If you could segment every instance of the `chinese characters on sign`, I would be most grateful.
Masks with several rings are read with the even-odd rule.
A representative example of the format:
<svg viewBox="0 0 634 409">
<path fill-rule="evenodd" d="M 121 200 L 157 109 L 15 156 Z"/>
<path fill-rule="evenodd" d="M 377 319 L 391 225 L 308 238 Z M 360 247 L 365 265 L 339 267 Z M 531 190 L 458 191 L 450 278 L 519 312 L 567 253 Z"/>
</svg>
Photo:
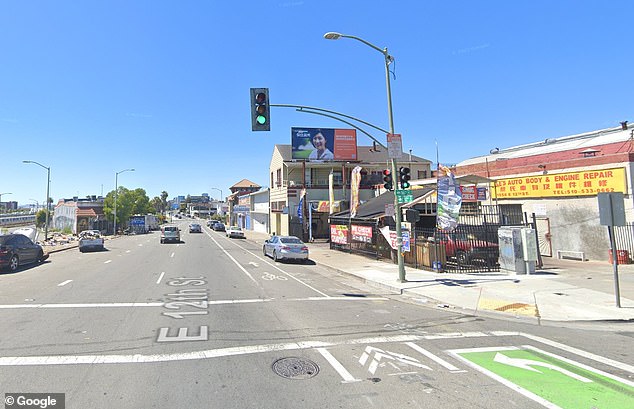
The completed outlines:
<svg viewBox="0 0 634 409">
<path fill-rule="evenodd" d="M 501 179 L 495 181 L 495 185 L 492 189 L 492 198 L 498 198 L 550 197 L 573 196 L 589 196 L 604 192 L 618 192 L 627 193 L 624 168 L 615 168 L 597 170 L 528 176 L 524 177 Z"/>
</svg>

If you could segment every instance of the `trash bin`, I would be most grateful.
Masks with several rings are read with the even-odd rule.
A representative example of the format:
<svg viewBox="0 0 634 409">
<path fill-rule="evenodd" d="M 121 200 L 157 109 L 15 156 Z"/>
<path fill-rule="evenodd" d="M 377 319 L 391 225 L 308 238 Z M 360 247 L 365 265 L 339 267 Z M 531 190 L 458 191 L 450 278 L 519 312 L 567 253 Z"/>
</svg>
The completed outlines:
<svg viewBox="0 0 634 409">
<path fill-rule="evenodd" d="M 630 263 L 629 256 L 629 251 L 627 250 L 617 250 L 617 264 L 628 264 Z M 609 263 L 612 264 L 613 262 L 613 255 L 612 250 L 609 250 Z"/>
</svg>

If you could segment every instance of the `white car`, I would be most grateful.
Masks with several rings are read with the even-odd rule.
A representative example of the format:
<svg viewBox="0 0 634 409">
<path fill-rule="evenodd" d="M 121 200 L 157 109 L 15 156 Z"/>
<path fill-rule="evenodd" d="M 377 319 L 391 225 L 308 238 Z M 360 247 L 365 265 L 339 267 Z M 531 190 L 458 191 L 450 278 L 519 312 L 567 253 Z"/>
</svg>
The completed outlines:
<svg viewBox="0 0 634 409">
<path fill-rule="evenodd" d="M 300 239 L 294 236 L 274 236 L 264 242 L 263 251 L 264 256 L 271 256 L 275 261 L 284 260 L 298 260 L 306 262 L 309 260 L 309 250 L 306 244 Z"/>
<path fill-rule="evenodd" d="M 238 226 L 232 226 L 226 229 L 226 236 L 230 238 L 245 238 L 245 235 L 243 230 Z"/>
</svg>

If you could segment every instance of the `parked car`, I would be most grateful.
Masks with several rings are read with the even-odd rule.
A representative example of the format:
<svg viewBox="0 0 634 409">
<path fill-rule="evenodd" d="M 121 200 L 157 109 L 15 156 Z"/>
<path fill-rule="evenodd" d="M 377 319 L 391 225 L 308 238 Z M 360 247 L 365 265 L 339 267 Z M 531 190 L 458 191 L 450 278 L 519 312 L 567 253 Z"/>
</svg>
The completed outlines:
<svg viewBox="0 0 634 409">
<path fill-rule="evenodd" d="M 48 258 L 48 254 L 44 254 L 43 249 L 39 244 L 35 243 L 25 235 L 21 234 L 9 234 L 0 236 L 0 268 L 8 268 L 11 272 L 15 272 L 20 266 L 25 264 L 42 262 Z"/>
<path fill-rule="evenodd" d="M 444 244 L 447 258 L 454 258 L 459 265 L 467 265 L 472 264 L 477 261 L 481 261 L 491 266 L 497 264 L 499 256 L 499 244 L 476 238 L 473 234 L 466 234 L 462 233 L 454 234 L 450 234 L 442 233 L 439 238 L 440 242 Z"/>
<path fill-rule="evenodd" d="M 180 238 L 180 230 L 177 226 L 169 225 L 161 227 L 161 235 L 160 240 L 161 244 L 168 242 L 175 242 L 179 243 L 181 239 Z"/>
<path fill-rule="evenodd" d="M 79 251 L 83 252 L 91 250 L 98 250 L 100 251 L 105 249 L 104 244 L 104 240 L 99 230 L 86 230 L 79 233 Z"/>
<path fill-rule="evenodd" d="M 212 227 L 213 230 L 216 231 L 225 231 L 225 225 L 221 222 L 216 222 Z"/>
<path fill-rule="evenodd" d="M 307 261 L 309 258 L 309 249 L 303 241 L 297 237 L 293 236 L 274 236 L 264 242 L 263 251 L 264 256 L 271 256 L 275 261 L 284 260 L 294 260 Z"/>
<path fill-rule="evenodd" d="M 245 235 L 243 230 L 238 226 L 230 226 L 230 227 L 226 229 L 226 236 L 230 238 L 245 238 Z"/>
<path fill-rule="evenodd" d="M 200 224 L 196 223 L 191 223 L 189 226 L 189 233 L 202 233 L 202 228 Z"/>
</svg>

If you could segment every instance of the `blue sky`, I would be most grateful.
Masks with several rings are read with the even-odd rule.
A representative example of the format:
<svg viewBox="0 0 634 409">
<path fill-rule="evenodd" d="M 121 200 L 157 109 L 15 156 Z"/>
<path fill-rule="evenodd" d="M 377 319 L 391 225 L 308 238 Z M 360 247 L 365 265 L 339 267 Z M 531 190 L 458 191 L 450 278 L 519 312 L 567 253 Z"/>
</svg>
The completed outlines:
<svg viewBox="0 0 634 409">
<path fill-rule="evenodd" d="M 119 174 L 119 186 L 145 188 L 151 199 L 165 189 L 170 196 L 207 193 L 226 196 L 230 186 L 244 178 L 268 186 L 268 168 L 274 144 L 290 144 L 290 127 L 343 127 L 337 121 L 284 108 L 271 108 L 271 132 L 251 132 L 249 87 L 269 87 L 272 103 L 315 106 L 342 112 L 388 128 L 383 55 L 353 39 L 325 40 L 322 35 L 330 30 L 357 36 L 388 50 L 394 57 L 392 91 L 395 130 L 403 136 L 404 151 L 435 161 L 437 141 L 441 163 L 455 163 L 500 148 L 615 126 L 625 119 L 633 122 L 634 72 L 631 23 L 634 1 L 400 1 L 290 0 L 268 1 L 12 1 L 0 0 L 0 191 L 3 201 L 15 200 L 22 204 L 45 201 L 46 170 L 21 161 L 30 159 L 51 167 L 51 195 L 56 203 L 59 198 L 106 193 L 114 189 L 116 171 L 134 167 L 136 171 Z M 368 145 L 372 142 L 360 133 L 358 144 Z M 377 139 L 385 140 L 385 135 L 372 132 Z"/>
</svg>

